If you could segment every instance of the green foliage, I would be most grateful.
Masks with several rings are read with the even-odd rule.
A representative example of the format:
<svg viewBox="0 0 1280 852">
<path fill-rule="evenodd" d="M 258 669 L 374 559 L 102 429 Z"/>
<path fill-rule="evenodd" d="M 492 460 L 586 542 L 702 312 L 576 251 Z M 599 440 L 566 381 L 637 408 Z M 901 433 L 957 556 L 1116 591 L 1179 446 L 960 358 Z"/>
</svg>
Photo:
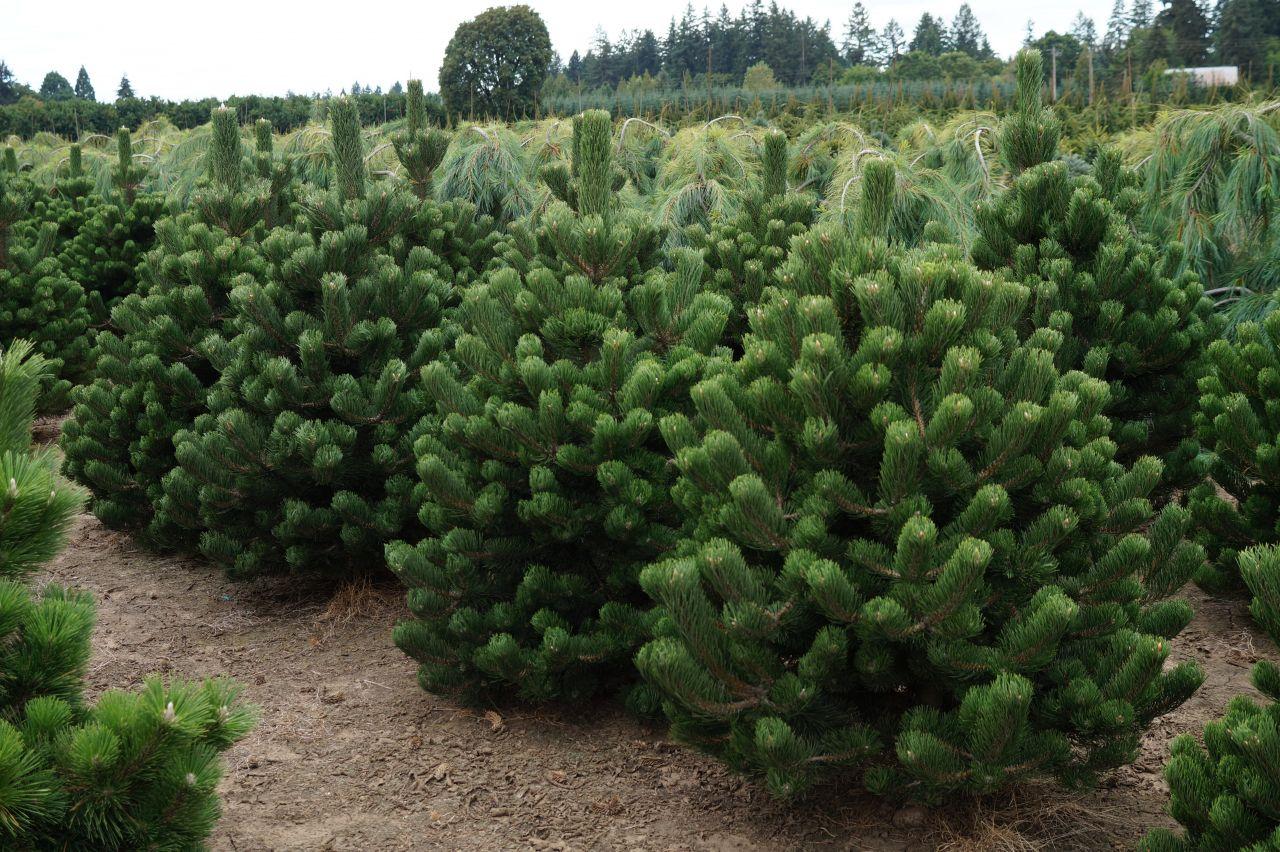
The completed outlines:
<svg viewBox="0 0 1280 852">
<path fill-rule="evenodd" d="M 482 214 L 504 225 L 532 212 L 536 201 L 520 141 L 509 129 L 501 126 L 480 127 L 472 126 L 457 135 L 442 163 L 438 193 L 442 199 L 464 201 L 472 205 Z"/>
<path fill-rule="evenodd" d="M 259 275 L 266 266 L 258 244 L 265 234 L 265 219 L 279 200 L 271 194 L 274 184 L 253 180 L 241 171 L 240 135 L 231 111 L 214 111 L 214 145 L 209 152 L 211 180 L 197 192 L 190 210 L 157 221 L 155 244 L 140 267 L 138 291 L 124 298 L 111 312 L 111 328 L 98 335 L 95 348 L 97 375 L 92 383 L 75 389 L 73 415 L 64 426 L 62 443 L 68 474 L 91 490 L 93 512 L 109 526 L 141 529 L 153 543 L 173 545 L 190 541 L 191 533 L 158 508 L 163 498 L 162 479 L 175 466 L 173 438 L 206 410 L 205 394 L 217 376 L 204 338 L 222 331 L 232 312 L 228 284 L 242 274 Z"/>
<path fill-rule="evenodd" d="M 397 185 L 370 182 L 364 172 L 362 141 L 349 101 L 339 101 L 331 111 L 336 178 L 332 191 L 310 195 L 302 204 L 298 230 L 277 229 L 261 242 L 262 269 L 236 277 L 229 301 L 230 318 L 220 335 L 206 337 L 201 344 L 218 376 L 207 397 L 207 409 L 174 438 L 179 467 L 165 477 L 161 512 L 199 535 L 200 551 L 238 576 L 285 568 L 343 573 L 376 568 L 385 541 L 401 533 L 414 517 L 411 503 L 414 429 L 429 401 L 411 382 L 418 370 L 436 359 L 454 334 L 447 315 L 456 301 L 453 278 L 470 264 L 470 245 L 441 247 L 441 254 L 406 238 L 411 231 L 439 228 L 432 215 L 465 215 L 464 207 L 425 205 Z"/>
<path fill-rule="evenodd" d="M 714 219 L 708 228 L 693 227 L 686 233 L 689 244 L 704 251 L 714 289 L 730 297 L 735 307 L 730 319 L 729 340 L 739 340 L 745 324 L 745 307 L 756 302 L 766 286 L 772 283 L 787 254 L 792 239 L 808 230 L 818 215 L 812 195 L 788 191 L 789 153 L 786 135 L 772 130 L 763 137 L 760 154 L 760 181 L 743 192 L 737 216 Z"/>
<path fill-rule="evenodd" d="M 16 341 L 0 355 L 0 475 L 8 484 L 0 500 L 0 687 L 0 846 L 19 849 L 79 849 L 200 848 L 220 813 L 215 790 L 222 770 L 217 756 L 252 728 L 253 710 L 238 703 L 238 687 L 220 680 L 196 684 L 150 680 L 139 693 L 108 691 L 91 707 L 82 698 L 93 627 L 92 598 L 51 585 L 37 597 L 15 580 L 54 556 L 62 545 L 68 525 L 84 501 L 83 493 L 57 478 L 52 452 L 30 452 L 30 431 L 43 360 L 25 341 Z"/>
<path fill-rule="evenodd" d="M 1247 322 L 1238 327 L 1233 339 L 1213 341 L 1208 348 L 1209 373 L 1200 380 L 1199 408 L 1196 417 L 1197 436 L 1208 453 L 1208 480 L 1192 491 L 1191 506 L 1210 555 L 1210 567 L 1197 578 L 1201 585 L 1218 592 L 1241 585 L 1236 561 L 1240 552 L 1253 545 L 1280 543 L 1280 355 L 1280 313 L 1272 313 L 1261 323 Z"/>
<path fill-rule="evenodd" d="M 1021 340 L 1017 331 L 1032 294 L 1026 286 L 974 270 L 952 246 L 893 251 L 830 224 L 797 239 L 774 287 L 748 313 L 750 328 L 735 364 L 693 387 L 696 416 L 668 415 L 660 426 L 681 474 L 673 493 L 692 531 L 689 543 L 644 570 L 640 582 L 659 605 L 655 637 L 637 656 L 638 667 L 660 695 L 675 736 L 765 780 L 777 796 L 794 797 L 831 774 L 859 772 L 871 790 L 932 799 L 956 791 L 979 793 L 1042 774 L 1075 784 L 1133 758 L 1146 725 L 1187 698 L 1203 677 L 1192 664 L 1164 668 L 1168 643 L 1191 618 L 1185 602 L 1165 601 L 1204 560 L 1201 549 L 1182 540 L 1190 514 L 1173 505 L 1154 518 L 1148 496 L 1160 480 L 1161 464 L 1148 456 L 1123 466 L 1108 432 L 1106 383 L 1053 365 L 1064 335 L 1046 327 Z"/>
<path fill-rule="evenodd" d="M 574 164 L 557 187 L 579 210 L 557 201 L 533 230 L 517 229 L 501 267 L 467 289 L 457 318 L 462 330 L 449 355 L 422 369 L 422 392 L 435 403 L 436 416 L 427 418 L 417 444 L 419 517 L 428 534 L 419 542 L 396 542 L 387 548 L 387 562 L 407 585 L 412 618 L 397 626 L 395 642 L 419 662 L 423 687 L 479 699 L 513 693 L 526 700 L 575 700 L 634 678 L 629 660 L 648 629 L 636 576 L 641 564 L 672 546 L 678 529 L 669 494 L 673 474 L 656 428 L 660 415 L 687 407 L 687 388 L 715 362 L 730 308 L 728 300 L 703 288 L 706 271 L 698 253 L 680 251 L 669 270 L 659 267 L 655 232 L 642 218 L 615 207 L 608 190 L 613 178 L 606 116 L 587 116 L 575 123 Z"/>
<path fill-rule="evenodd" d="M 40 403 L 43 411 L 64 410 L 72 383 L 83 377 L 88 366 L 90 349 L 88 329 L 90 319 L 83 288 L 67 276 L 56 254 L 58 224 L 44 221 L 37 229 L 18 230 L 5 225 L 9 214 L 4 212 L 9 197 L 0 178 L 0 341 L 29 339 L 37 352 L 46 358 L 50 369 Z"/>
<path fill-rule="evenodd" d="M 1060 133 L 1060 123 L 1053 111 L 1044 107 L 1042 99 L 1044 73 L 1041 53 L 1037 50 L 1022 50 L 1014 59 L 1017 86 L 1013 111 L 1002 123 L 999 133 L 999 150 L 1006 165 L 1012 174 L 1016 175 L 1029 168 L 1055 159 Z"/>
<path fill-rule="evenodd" d="M 47 361 L 26 340 L 15 340 L 0 355 L 0 489 L 0 578 L 20 579 L 53 557 L 61 548 L 68 524 L 84 503 L 85 494 L 58 477 L 56 460 L 49 449 L 32 453 L 30 436 L 42 380 L 48 369 Z"/>
<path fill-rule="evenodd" d="M 408 110 L 406 130 L 393 137 L 392 141 L 398 158 L 407 175 L 412 190 L 418 198 L 425 199 L 432 196 L 434 173 L 441 163 L 448 149 L 450 138 L 448 134 L 438 129 L 425 127 L 425 102 L 421 80 L 409 80 L 407 102 Z"/>
<path fill-rule="evenodd" d="M 490 8 L 474 18 L 459 25 L 447 47 L 439 75 L 441 94 L 448 111 L 454 115 L 470 118 L 493 118 L 510 121 L 529 116 L 535 111 L 536 102 L 553 55 L 549 34 L 540 15 L 528 5 Z"/>
<path fill-rule="evenodd" d="M 1145 852 L 1231 852 L 1242 849 L 1265 851 L 1280 847 L 1280 693 L 1280 667 L 1267 659 L 1254 666 L 1251 682 L 1267 701 L 1260 705 L 1249 697 L 1239 696 L 1231 701 L 1223 718 L 1205 725 L 1202 747 L 1191 734 L 1182 734 L 1174 740 L 1165 774 L 1171 790 L 1170 813 L 1184 827 L 1181 836 L 1161 829 L 1150 833 L 1139 848 Z M 1248 549 L 1239 554 L 1239 571 L 1252 592 L 1254 616 L 1276 641 L 1280 641 L 1280 554 L 1273 545 Z"/>
<path fill-rule="evenodd" d="M 76 227 L 74 234 L 62 249 L 60 260 L 68 276 L 85 288 L 87 306 L 95 326 L 107 323 L 113 306 L 137 288 L 137 267 L 155 242 L 155 222 L 163 215 L 165 207 L 164 197 L 157 193 L 138 193 L 145 171 L 134 165 L 129 132 L 122 128 L 117 135 L 118 157 L 112 179 L 117 193 L 114 199 L 103 198 L 90 205 Z M 80 167 L 77 161 L 71 170 L 74 179 Z"/>
<path fill-rule="evenodd" d="M 1032 307 L 1024 318 L 1025 329 L 1052 328 L 1065 338 L 1054 359 L 1061 370 L 1079 370 L 1110 384 L 1110 400 L 1106 413 L 1116 421 L 1113 437 L 1126 464 L 1146 452 L 1164 457 L 1167 466 L 1165 488 L 1187 481 L 1196 447 L 1188 443 L 1204 347 L 1219 334 L 1220 323 L 1194 274 L 1179 270 L 1181 255 L 1176 246 L 1145 239 L 1109 200 L 1110 196 L 1091 177 L 1070 177 L 1064 163 L 1048 163 L 1025 170 L 1008 189 L 977 209 L 977 236 L 970 252 L 979 268 L 1006 271 L 1032 291 Z"/>
</svg>

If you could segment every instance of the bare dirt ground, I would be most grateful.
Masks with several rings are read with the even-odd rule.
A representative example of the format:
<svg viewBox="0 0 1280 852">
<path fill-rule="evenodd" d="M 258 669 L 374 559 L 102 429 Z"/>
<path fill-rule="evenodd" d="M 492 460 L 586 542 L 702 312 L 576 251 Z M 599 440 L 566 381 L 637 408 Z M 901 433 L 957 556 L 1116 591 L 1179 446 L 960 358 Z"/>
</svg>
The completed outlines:
<svg viewBox="0 0 1280 852">
<path fill-rule="evenodd" d="M 1152 728 L 1136 764 L 1117 773 L 1097 791 L 1076 795 L 1031 788 L 993 800 L 934 810 L 894 807 L 848 790 L 829 789 L 802 807 L 787 809 L 772 802 L 763 790 L 723 771 L 714 761 L 672 745 L 659 728 L 647 727 L 611 705 L 484 713 L 426 693 L 417 686 L 413 664 L 390 643 L 389 631 L 403 608 L 395 585 L 311 591 L 285 579 L 232 585 L 215 569 L 197 560 L 149 552 L 85 514 L 76 522 L 69 546 L 47 572 L 47 580 L 89 589 L 98 601 L 91 688 L 136 685 L 147 673 L 192 677 L 225 673 L 245 683 L 248 698 L 263 709 L 259 727 L 227 755 L 224 815 L 212 841 L 217 850 L 525 850 L 887 850 L 1128 849 L 1151 825 L 1170 825 L 1161 770 L 1171 738 L 1182 731 L 1197 731 L 1247 685 L 1250 664 L 1275 649 L 1253 630 L 1244 602 L 1214 601 L 1189 588 L 1198 617 L 1178 641 L 1174 656 L 1199 660 L 1209 677 L 1196 697 Z"/>
</svg>

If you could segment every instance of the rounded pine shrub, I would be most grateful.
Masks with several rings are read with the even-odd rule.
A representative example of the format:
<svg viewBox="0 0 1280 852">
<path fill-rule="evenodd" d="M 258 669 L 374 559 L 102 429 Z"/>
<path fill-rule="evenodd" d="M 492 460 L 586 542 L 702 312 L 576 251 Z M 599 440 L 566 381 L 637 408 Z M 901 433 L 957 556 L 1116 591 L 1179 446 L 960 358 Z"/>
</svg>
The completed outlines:
<svg viewBox="0 0 1280 852">
<path fill-rule="evenodd" d="M 762 775 L 775 795 L 794 797 L 830 775 L 859 774 L 871 790 L 929 799 L 953 792 L 983 793 L 1034 775 L 1076 783 L 1132 759 L 1146 725 L 1190 696 L 1203 676 L 1189 663 L 1165 669 L 1169 641 L 1191 618 L 1185 601 L 1165 601 L 1204 560 L 1200 549 L 1182 540 L 1190 515 L 1175 505 L 1154 518 L 1148 496 L 1161 478 L 1161 462 L 1148 456 L 1122 465 L 1105 416 L 1109 386 L 1095 377 L 1054 367 L 1065 335 L 1048 327 L 1019 339 L 1031 292 L 1025 285 L 975 270 L 953 246 L 892 251 L 838 227 L 821 226 L 795 241 L 775 287 L 748 314 L 750 328 L 735 364 L 693 387 L 696 416 L 666 416 L 661 428 L 681 474 L 673 493 L 691 528 L 691 541 L 641 574 L 642 585 L 659 605 L 654 639 L 638 653 L 639 669 L 660 695 L 674 735 L 748 773 Z"/>
<path fill-rule="evenodd" d="M 427 534 L 419 541 L 396 542 L 387 548 L 388 563 L 406 584 L 412 618 L 398 625 L 394 639 L 420 666 L 423 687 L 479 699 L 513 694 L 527 700 L 575 700 L 634 678 L 631 656 L 646 632 L 644 597 L 635 581 L 640 565 L 673 546 L 679 525 L 668 493 L 674 476 L 656 426 L 662 414 L 687 407 L 688 387 L 716 360 L 730 307 L 726 297 L 703 290 L 706 269 L 697 252 L 678 252 L 670 269 L 660 268 L 654 230 L 642 219 L 614 207 L 611 126 L 607 112 L 593 111 L 575 119 L 574 162 L 552 178 L 559 201 L 536 226 L 518 231 L 503 255 L 506 267 L 492 271 L 467 289 L 458 316 L 461 332 L 449 355 L 422 369 L 423 391 L 436 407 L 417 443 L 419 518 Z"/>
</svg>

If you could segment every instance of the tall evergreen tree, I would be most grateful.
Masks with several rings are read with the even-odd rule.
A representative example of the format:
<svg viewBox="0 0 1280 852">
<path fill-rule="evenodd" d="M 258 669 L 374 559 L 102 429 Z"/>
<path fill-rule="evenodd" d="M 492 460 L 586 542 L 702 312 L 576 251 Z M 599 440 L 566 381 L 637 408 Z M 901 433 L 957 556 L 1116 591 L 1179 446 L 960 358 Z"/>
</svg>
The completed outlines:
<svg viewBox="0 0 1280 852">
<path fill-rule="evenodd" d="M 1103 50 L 1110 54 L 1114 54 L 1122 50 L 1127 43 L 1131 28 L 1130 19 L 1125 6 L 1125 0 L 1114 0 L 1112 11 L 1108 20 L 1106 32 L 1103 39 Z"/>
<path fill-rule="evenodd" d="M 74 96 L 79 99 L 91 101 L 96 101 L 96 96 L 85 67 L 81 66 L 78 73 L 74 88 Z"/>
<path fill-rule="evenodd" d="M 909 48 L 913 51 L 919 51 L 936 57 L 948 49 L 947 34 L 941 22 L 926 11 L 921 17 L 915 29 Z"/>
<path fill-rule="evenodd" d="M 1256 77 L 1266 69 L 1266 42 L 1259 38 L 1259 22 L 1265 20 L 1263 13 L 1264 5 L 1260 0 L 1226 0 L 1221 6 L 1214 34 L 1214 45 L 1217 61 L 1238 66 L 1243 75 Z"/>
<path fill-rule="evenodd" d="M 960 7 L 952 22 L 948 36 L 947 49 L 962 52 L 974 58 L 989 58 L 990 50 L 985 33 L 968 3 L 964 3 Z"/>
<path fill-rule="evenodd" d="M 1070 34 L 1090 50 L 1096 49 L 1098 40 L 1096 27 L 1093 20 L 1079 11 L 1072 23 Z"/>
<path fill-rule="evenodd" d="M 1155 18 L 1154 25 L 1169 32 L 1171 54 L 1169 58 L 1172 64 L 1183 66 L 1202 65 L 1207 58 L 1210 45 L 1210 30 L 1208 18 L 1195 0 L 1168 0 L 1168 4 Z"/>
<path fill-rule="evenodd" d="M 1136 30 L 1150 29 L 1154 22 L 1154 17 L 1152 0 L 1134 0 L 1129 14 L 1128 24 L 1130 33 Z"/>
<path fill-rule="evenodd" d="M 886 24 L 881 34 L 880 40 L 881 54 L 881 64 L 888 67 L 894 64 L 902 54 L 906 44 L 905 34 L 901 27 L 895 19 L 890 19 Z"/>
<path fill-rule="evenodd" d="M 854 4 L 845 28 L 842 49 L 843 60 L 850 65 L 867 65 L 873 62 L 878 50 L 877 35 L 871 24 L 869 15 L 864 5 L 859 1 Z"/>
<path fill-rule="evenodd" d="M 118 86 L 116 96 L 117 100 L 128 99 L 136 97 L 134 91 L 127 75 L 123 75 Z"/>
<path fill-rule="evenodd" d="M 19 88 L 15 77 L 11 70 L 4 61 L 0 61 L 0 106 L 8 105 L 16 102 L 19 97 Z"/>
</svg>

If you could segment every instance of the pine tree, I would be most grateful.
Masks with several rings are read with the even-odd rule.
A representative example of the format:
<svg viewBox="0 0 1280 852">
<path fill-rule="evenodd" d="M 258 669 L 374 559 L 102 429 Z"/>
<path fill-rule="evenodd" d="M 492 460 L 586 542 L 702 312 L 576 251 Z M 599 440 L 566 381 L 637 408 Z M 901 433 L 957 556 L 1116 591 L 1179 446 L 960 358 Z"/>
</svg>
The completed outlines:
<svg viewBox="0 0 1280 852">
<path fill-rule="evenodd" d="M 1127 44 L 1130 31 L 1130 25 L 1124 0 L 1115 0 L 1109 19 L 1103 41 L 1103 50 L 1109 54 L 1118 53 Z"/>
<path fill-rule="evenodd" d="M 414 194 L 421 200 L 432 196 L 434 172 L 444 158 L 450 139 L 448 134 L 435 128 L 427 130 L 425 116 L 425 99 L 421 80 L 411 79 L 408 84 L 406 130 L 393 138 L 393 144 L 397 157 L 405 171 Z"/>
<path fill-rule="evenodd" d="M 139 264 L 155 242 L 155 223 L 164 212 L 165 204 L 163 194 L 138 192 L 144 176 L 143 170 L 134 164 L 130 135 L 126 127 L 117 131 L 117 162 L 112 178 L 117 193 L 114 198 L 100 200 L 83 216 L 74 236 L 61 251 L 60 260 L 68 275 L 85 288 L 88 308 L 95 325 L 109 322 L 110 311 L 120 300 L 136 289 Z"/>
<path fill-rule="evenodd" d="M 1005 269 L 1033 290 L 1035 301 L 1027 319 L 1032 327 L 1049 326 L 1065 336 L 1056 359 L 1060 370 L 1080 370 L 1111 385 L 1107 414 L 1116 421 L 1112 436 L 1120 446 L 1120 459 L 1129 463 L 1142 454 L 1157 454 L 1165 459 L 1167 478 L 1163 492 L 1194 473 L 1190 464 L 1197 450 L 1189 440 L 1204 346 L 1217 335 L 1221 323 L 1193 274 L 1176 272 L 1182 255 L 1176 245 L 1160 245 L 1138 234 L 1124 210 L 1135 195 L 1117 190 L 1123 181 L 1118 162 L 1104 155 L 1099 175 L 1110 184 L 1108 191 L 1090 176 L 1071 177 L 1065 164 L 1047 161 L 1056 149 L 1056 134 L 1038 122 L 1040 66 L 1036 51 L 1019 53 L 1019 107 L 1000 128 L 1001 154 L 1018 175 L 1007 189 L 977 209 L 972 259 L 983 270 Z"/>
<path fill-rule="evenodd" d="M 39 221 L 33 228 L 17 228 L 17 224 L 29 208 L 29 196 L 13 177 L 0 176 L 0 342 L 26 338 L 33 343 L 36 351 L 47 359 L 50 367 L 41 399 L 41 410 L 55 411 L 64 409 L 71 385 L 83 376 L 89 364 L 88 314 L 83 288 L 65 274 L 56 254 L 58 227 L 57 221 Z"/>
<path fill-rule="evenodd" d="M 1261 323 L 1242 323 L 1231 340 L 1215 340 L 1208 346 L 1209 373 L 1200 380 L 1199 410 L 1196 415 L 1196 434 L 1208 454 L 1208 480 L 1191 493 L 1191 506 L 1210 556 L 1210 567 L 1198 579 L 1200 584 L 1216 592 L 1241 586 L 1236 563 L 1240 552 L 1253 545 L 1280 543 L 1280 358 L 1276 348 L 1280 343 L 1280 313 L 1272 313 Z"/>
<path fill-rule="evenodd" d="M 855 2 L 846 25 L 842 48 L 845 61 L 850 65 L 866 65 L 873 63 L 878 47 L 876 30 L 871 25 L 869 13 L 861 2 Z"/>
<path fill-rule="evenodd" d="M 1001 121 L 998 133 L 998 151 L 1008 170 L 1015 175 L 1030 167 L 1050 161 L 1056 157 L 1061 130 L 1061 123 L 1053 112 L 1043 106 L 1043 65 L 1040 50 L 1024 49 L 1015 56 L 1016 93 L 1013 111 Z"/>
<path fill-rule="evenodd" d="M 880 36 L 881 57 L 880 64 L 891 68 L 901 55 L 907 44 L 905 34 L 900 24 L 894 19 L 890 19 L 886 24 Z"/>
<path fill-rule="evenodd" d="M 922 52 L 936 57 L 948 49 L 947 40 L 947 34 L 943 25 L 939 19 L 935 19 L 930 13 L 924 12 L 917 24 L 910 46 L 910 50 Z"/>
<path fill-rule="evenodd" d="M 1168 642 L 1191 618 L 1185 601 L 1164 601 L 1204 559 L 1198 548 L 1181 540 L 1189 514 L 1174 505 L 1153 521 L 1147 495 L 1160 479 L 1160 463 L 1151 457 L 1123 467 L 1107 434 L 1105 382 L 1053 367 L 1062 335 L 1046 327 L 1019 341 L 1017 330 L 1032 294 L 1023 285 L 976 271 L 953 246 L 893 251 L 830 223 L 797 240 L 774 288 L 748 313 L 751 327 L 736 363 L 693 388 L 697 417 L 669 416 L 660 425 L 681 473 L 674 497 L 693 527 L 693 542 L 642 571 L 641 584 L 659 605 L 656 635 L 636 658 L 643 675 L 661 694 L 674 736 L 766 780 L 775 795 L 793 797 L 831 774 L 860 772 L 870 790 L 930 798 L 956 791 L 980 793 L 1038 774 L 1076 783 L 1133 758 L 1145 725 L 1184 700 L 1202 680 L 1192 664 L 1162 670 Z"/>
<path fill-rule="evenodd" d="M 949 50 L 961 51 L 975 58 L 988 58 L 991 50 L 987 44 L 986 35 L 968 3 L 964 3 L 960 7 L 952 22 L 947 46 Z"/>
<path fill-rule="evenodd" d="M 153 544 L 183 545 L 192 534 L 156 509 L 163 497 L 162 478 L 175 466 L 173 438 L 206 410 L 206 393 L 217 376 L 204 338 L 222 331 L 230 319 L 229 283 L 242 274 L 259 275 L 265 269 L 260 244 L 266 233 L 265 221 L 276 201 L 270 184 L 254 180 L 246 167 L 235 111 L 221 108 L 212 111 L 212 140 L 207 157 L 209 177 L 196 193 L 189 210 L 156 222 L 155 244 L 139 268 L 138 289 L 112 309 L 110 328 L 97 335 L 95 349 L 97 376 L 92 384 L 75 390 L 73 416 L 64 424 L 63 439 L 67 473 L 92 491 L 94 512 L 107 526 L 139 528 Z"/>
<path fill-rule="evenodd" d="M 1165 774 L 1171 794 L 1170 813 L 1185 829 L 1180 836 L 1162 829 L 1151 832 L 1140 846 L 1141 852 L 1212 852 L 1236 850 L 1269 850 L 1280 848 L 1280 766 L 1274 757 L 1280 753 L 1280 667 L 1270 660 L 1262 660 L 1252 669 L 1252 683 L 1266 701 L 1261 705 L 1245 695 L 1232 699 L 1223 718 L 1205 725 L 1202 747 L 1191 734 L 1181 734 L 1174 740 Z M 1280 642 L 1280 552 L 1273 545 L 1248 549 L 1239 554 L 1239 570 L 1253 595 L 1252 610 L 1255 618 L 1275 642 Z"/>
<path fill-rule="evenodd" d="M 91 101 L 96 101 L 96 96 L 85 67 L 82 65 L 79 70 L 73 91 L 76 98 Z"/>
<path fill-rule="evenodd" d="M 69 522 L 85 500 L 82 492 L 59 479 L 52 451 L 30 452 L 32 421 L 40 376 L 48 364 L 23 341 L 16 341 L 0 355 L 0 474 L 9 484 L 0 497 L 0 672 L 0 797 L 5 818 L 0 821 L 0 846 L 16 849 L 79 849 L 200 848 L 219 816 L 216 788 L 221 772 L 218 756 L 252 727 L 254 710 L 238 702 L 239 688 L 225 681 L 163 683 L 153 678 L 136 694 L 109 690 L 91 707 L 82 699 L 93 628 L 93 604 L 90 596 L 50 585 L 35 597 L 17 579 L 54 556 L 62 545 Z"/>
<path fill-rule="evenodd" d="M 127 75 L 123 75 L 121 79 L 117 91 L 116 96 L 117 100 L 133 98 L 136 96 Z"/>
<path fill-rule="evenodd" d="M 730 297 L 735 306 L 731 324 L 730 338 L 738 336 L 742 329 L 731 327 L 743 315 L 745 306 L 755 302 L 784 260 L 792 238 L 807 231 L 816 218 L 817 208 L 811 195 L 788 191 L 789 160 L 788 141 L 785 133 L 775 130 L 765 134 L 761 143 L 761 179 L 746 191 L 737 216 L 731 219 L 716 219 L 707 230 L 697 229 L 690 234 L 690 245 L 703 250 L 710 270 L 714 289 Z"/>
<path fill-rule="evenodd" d="M 84 502 L 84 494 L 56 476 L 57 461 L 51 451 L 30 452 L 31 429 L 42 384 L 51 368 L 49 361 L 35 351 L 30 341 L 17 339 L 0 352 L 0 483 L 8 484 L 0 494 L 0 578 L 7 580 L 21 579 L 53 557 L 61 547 L 68 524 Z"/>
<path fill-rule="evenodd" d="M 656 233 L 643 217 L 620 208 L 614 200 L 611 125 L 608 112 L 592 111 L 575 118 L 572 162 L 552 187 L 559 199 L 536 226 L 517 228 L 501 267 L 468 288 L 458 317 L 462 330 L 449 356 L 422 370 L 424 395 L 435 402 L 438 416 L 427 419 L 417 446 L 420 513 L 427 536 L 417 543 L 397 542 L 387 548 L 387 562 L 408 587 L 412 619 L 397 625 L 395 642 L 419 663 L 423 687 L 477 698 L 514 693 L 527 700 L 575 699 L 635 678 L 630 659 L 646 631 L 637 567 L 674 544 L 675 534 L 669 490 L 672 472 L 656 428 L 658 416 L 687 405 L 687 388 L 713 362 L 729 313 L 729 300 L 703 289 L 706 272 L 698 252 L 677 250 L 670 271 L 661 267 Z"/>
<path fill-rule="evenodd" d="M 239 577 L 283 568 L 346 573 L 377 568 L 384 544 L 414 519 L 411 502 L 414 428 L 429 403 L 411 378 L 447 346 L 454 331 L 447 315 L 457 299 L 448 262 L 425 246 L 411 246 L 405 235 L 422 204 L 396 185 L 368 179 L 355 101 L 346 98 L 330 105 L 335 174 L 329 189 L 304 198 L 298 230 L 277 229 L 260 244 L 266 267 L 236 279 L 230 297 L 233 318 L 225 331 L 201 344 L 219 375 L 208 396 L 208 410 L 174 438 L 179 467 L 166 477 L 162 512 L 200 534 L 200 551 Z"/>
</svg>

